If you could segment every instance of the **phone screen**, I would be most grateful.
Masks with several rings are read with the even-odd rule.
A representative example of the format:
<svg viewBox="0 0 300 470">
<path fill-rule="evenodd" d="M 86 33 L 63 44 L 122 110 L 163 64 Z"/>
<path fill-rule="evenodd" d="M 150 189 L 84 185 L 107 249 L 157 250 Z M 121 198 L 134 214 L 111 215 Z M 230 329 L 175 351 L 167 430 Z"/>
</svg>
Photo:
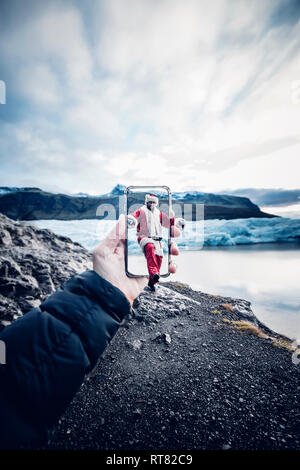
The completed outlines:
<svg viewBox="0 0 300 470">
<path fill-rule="evenodd" d="M 154 263 L 159 270 L 160 276 L 165 277 L 169 276 L 170 247 L 171 205 L 171 192 L 167 186 L 131 186 L 125 189 L 125 200 L 127 221 L 126 228 L 126 249 L 125 264 L 126 274 L 130 277 L 148 276 Z"/>
</svg>

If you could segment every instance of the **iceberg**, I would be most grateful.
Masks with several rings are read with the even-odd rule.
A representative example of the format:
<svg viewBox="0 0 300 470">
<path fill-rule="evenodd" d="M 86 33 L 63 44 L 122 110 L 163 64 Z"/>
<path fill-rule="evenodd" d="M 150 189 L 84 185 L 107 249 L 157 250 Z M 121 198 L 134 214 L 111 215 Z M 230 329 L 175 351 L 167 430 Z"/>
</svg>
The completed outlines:
<svg viewBox="0 0 300 470">
<path fill-rule="evenodd" d="M 299 242 L 300 247 L 300 219 L 279 218 L 256 218 L 225 220 L 217 219 L 193 222 L 187 220 L 186 227 L 180 238 L 176 238 L 176 242 L 181 250 L 196 250 L 206 246 L 228 246 L 248 244 L 267 243 L 294 242 Z M 85 220 L 72 220 L 68 221 L 58 220 L 41 220 L 26 222 L 29 225 L 35 225 L 40 228 L 47 228 L 52 230 L 57 234 L 64 235 L 81 244 L 91 251 L 105 236 L 113 226 L 115 222 L 110 220 L 99 220 L 87 219 Z M 136 241 L 135 232 L 129 236 L 129 246 L 131 253 L 141 254 L 141 250 Z"/>
<path fill-rule="evenodd" d="M 300 242 L 300 219 L 281 218 L 257 218 L 226 220 L 209 220 L 205 221 L 204 236 L 204 246 L 215 246 L 222 245 L 226 246 L 235 245 L 261 243 L 292 242 Z"/>
</svg>

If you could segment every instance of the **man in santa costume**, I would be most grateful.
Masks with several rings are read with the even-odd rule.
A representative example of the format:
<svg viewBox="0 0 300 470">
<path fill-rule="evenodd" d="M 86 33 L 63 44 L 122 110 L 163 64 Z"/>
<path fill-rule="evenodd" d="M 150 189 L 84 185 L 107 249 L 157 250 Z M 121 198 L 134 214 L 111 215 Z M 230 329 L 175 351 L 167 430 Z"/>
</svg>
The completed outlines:
<svg viewBox="0 0 300 470">
<path fill-rule="evenodd" d="M 160 272 L 163 256 L 163 251 L 161 243 L 162 238 L 162 227 L 170 228 L 175 222 L 174 217 L 170 218 L 164 213 L 157 208 L 159 200 L 154 194 L 146 194 L 145 199 L 145 205 L 128 216 L 128 223 L 132 228 L 137 227 L 137 240 L 146 257 L 149 276 L 149 280 L 148 285 L 152 291 L 155 291 L 155 285 L 159 280 L 160 276 Z M 176 225 L 182 229 L 184 226 L 183 219 L 176 219 Z"/>
</svg>

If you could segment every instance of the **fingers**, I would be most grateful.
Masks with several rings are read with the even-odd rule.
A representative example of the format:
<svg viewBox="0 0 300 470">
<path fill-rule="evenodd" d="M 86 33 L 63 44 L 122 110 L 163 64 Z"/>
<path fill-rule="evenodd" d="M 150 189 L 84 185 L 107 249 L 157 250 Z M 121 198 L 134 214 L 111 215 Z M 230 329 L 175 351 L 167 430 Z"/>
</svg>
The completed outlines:
<svg viewBox="0 0 300 470">
<path fill-rule="evenodd" d="M 176 272 L 177 268 L 177 264 L 172 261 L 171 261 L 169 265 L 169 272 L 173 274 L 174 273 Z"/>
<path fill-rule="evenodd" d="M 121 214 L 118 221 L 102 242 L 95 248 L 94 252 L 97 252 L 98 248 L 100 250 L 107 248 L 113 251 L 119 246 L 124 245 L 125 235 L 126 237 L 125 222 L 125 215 Z"/>
<path fill-rule="evenodd" d="M 171 237 L 176 238 L 174 237 L 179 237 L 181 236 L 181 232 L 179 228 L 174 226 L 171 226 Z"/>
<path fill-rule="evenodd" d="M 170 254 L 173 255 L 178 256 L 179 254 L 179 250 L 176 243 L 172 241 L 171 243 Z M 169 272 L 173 274 L 174 273 L 177 271 L 177 264 L 173 262 L 173 261 L 170 255 L 169 268 Z"/>
<path fill-rule="evenodd" d="M 171 254 L 177 256 L 175 255 L 179 255 L 179 250 L 176 243 L 175 242 L 171 242 L 171 251 L 170 249 Z"/>
</svg>

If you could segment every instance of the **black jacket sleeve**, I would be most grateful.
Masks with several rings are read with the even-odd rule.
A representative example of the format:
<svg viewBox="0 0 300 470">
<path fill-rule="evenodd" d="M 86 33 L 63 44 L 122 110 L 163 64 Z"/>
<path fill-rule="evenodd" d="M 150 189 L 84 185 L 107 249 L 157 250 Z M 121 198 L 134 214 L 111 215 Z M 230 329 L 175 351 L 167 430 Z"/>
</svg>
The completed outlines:
<svg viewBox="0 0 300 470">
<path fill-rule="evenodd" d="M 86 373 L 92 370 L 99 358 L 118 329 L 124 318 L 130 311 L 130 303 L 122 292 L 93 271 L 87 271 L 70 279 L 41 305 L 28 313 L 1 332 L 0 340 L 4 341 L 6 352 L 6 364 L 0 365 L 0 448 L 37 448 L 47 443 L 49 433 L 76 393 L 82 382 Z"/>
</svg>

